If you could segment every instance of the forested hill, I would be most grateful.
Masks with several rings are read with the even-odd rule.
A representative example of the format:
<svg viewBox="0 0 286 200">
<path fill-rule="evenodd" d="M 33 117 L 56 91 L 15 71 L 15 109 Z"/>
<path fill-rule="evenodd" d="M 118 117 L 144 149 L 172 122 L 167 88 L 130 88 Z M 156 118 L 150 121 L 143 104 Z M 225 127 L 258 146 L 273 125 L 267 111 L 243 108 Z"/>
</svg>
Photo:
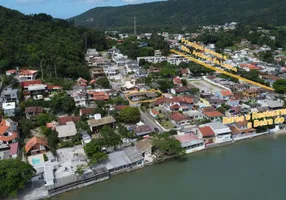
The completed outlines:
<svg viewBox="0 0 286 200">
<path fill-rule="evenodd" d="M 88 68 L 85 63 L 84 56 L 85 38 L 87 38 L 89 48 L 90 47 L 96 47 L 99 51 L 107 48 L 104 34 L 98 31 L 72 26 L 67 21 L 59 19 L 55 19 L 50 16 L 45 14 L 41 14 L 30 16 L 25 15 L 17 11 L 8 9 L 0 6 L 0 70 L 3 74 L 4 70 L 17 67 L 28 66 L 35 69 L 40 69 L 40 61 L 42 64 L 45 77 L 53 77 L 57 74 L 58 77 L 67 77 L 76 78 L 80 76 L 87 77 L 88 75 Z"/>
<path fill-rule="evenodd" d="M 145 32 L 159 29 L 164 30 L 180 29 L 184 26 L 190 27 L 194 27 L 202 25 L 217 24 L 221 24 L 234 21 L 238 22 L 255 23 L 259 22 L 268 23 L 276 25 L 286 25 L 286 4 L 285 0 L 171 0 L 166 1 L 116 7 L 103 7 L 95 8 L 73 18 L 76 25 L 82 25 L 86 27 L 94 27 L 109 30 L 116 30 L 133 31 L 133 17 L 136 16 L 137 20 L 138 32 Z"/>
</svg>

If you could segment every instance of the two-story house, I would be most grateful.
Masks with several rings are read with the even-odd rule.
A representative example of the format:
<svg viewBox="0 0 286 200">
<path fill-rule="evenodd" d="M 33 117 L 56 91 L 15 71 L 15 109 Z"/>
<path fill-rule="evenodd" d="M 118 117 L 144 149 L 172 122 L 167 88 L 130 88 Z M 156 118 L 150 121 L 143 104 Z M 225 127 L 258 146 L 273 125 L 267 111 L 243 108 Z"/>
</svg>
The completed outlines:
<svg viewBox="0 0 286 200">
<path fill-rule="evenodd" d="M 10 87 L 7 88 L 6 87 L 3 91 L 2 89 L 1 95 L 2 101 L 5 102 L 14 102 L 18 103 L 19 102 L 18 97 L 18 89 L 14 89 Z"/>
</svg>

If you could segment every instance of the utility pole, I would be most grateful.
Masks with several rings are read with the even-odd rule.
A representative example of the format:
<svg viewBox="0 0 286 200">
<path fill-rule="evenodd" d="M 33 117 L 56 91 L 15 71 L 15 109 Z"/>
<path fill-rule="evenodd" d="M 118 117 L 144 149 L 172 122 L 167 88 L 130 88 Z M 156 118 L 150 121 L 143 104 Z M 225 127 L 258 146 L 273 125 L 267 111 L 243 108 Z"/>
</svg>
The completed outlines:
<svg viewBox="0 0 286 200">
<path fill-rule="evenodd" d="M 136 17 L 134 17 L 134 34 L 136 37 L 137 34 L 137 32 L 136 27 L 137 29 L 136 24 Z"/>
</svg>

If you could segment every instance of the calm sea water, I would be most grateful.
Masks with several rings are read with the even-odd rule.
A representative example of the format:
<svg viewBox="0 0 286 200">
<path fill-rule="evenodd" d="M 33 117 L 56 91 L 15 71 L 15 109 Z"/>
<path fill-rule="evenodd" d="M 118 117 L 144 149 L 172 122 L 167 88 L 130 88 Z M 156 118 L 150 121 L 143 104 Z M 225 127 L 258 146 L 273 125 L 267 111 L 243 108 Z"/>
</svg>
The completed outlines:
<svg viewBox="0 0 286 200">
<path fill-rule="evenodd" d="M 155 165 L 136 171 L 119 175 L 114 177 L 107 181 L 84 188 L 69 192 L 54 198 L 64 200 L 92 200 L 96 199 L 101 200 L 162 200 L 187 199 L 198 200 L 286 200 L 286 136 L 281 136 L 275 139 L 270 136 L 237 143 L 229 146 L 213 149 L 187 156 L 185 160 L 181 161 L 175 160 Z"/>
</svg>

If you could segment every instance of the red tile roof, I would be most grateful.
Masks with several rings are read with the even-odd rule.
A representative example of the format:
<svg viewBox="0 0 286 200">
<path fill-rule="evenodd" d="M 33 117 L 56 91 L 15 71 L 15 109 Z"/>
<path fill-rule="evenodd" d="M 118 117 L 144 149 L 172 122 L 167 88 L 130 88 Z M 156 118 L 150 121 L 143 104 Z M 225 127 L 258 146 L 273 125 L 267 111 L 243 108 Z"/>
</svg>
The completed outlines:
<svg viewBox="0 0 286 200">
<path fill-rule="evenodd" d="M 159 113 L 159 111 L 155 109 L 152 109 L 151 111 L 154 115 L 158 115 Z"/>
<path fill-rule="evenodd" d="M 38 84 L 42 84 L 42 81 L 40 80 L 33 80 L 29 81 L 23 81 L 22 84 L 23 89 L 25 87 L 29 87 L 27 86 Z"/>
<path fill-rule="evenodd" d="M 212 131 L 211 127 L 207 126 L 203 127 L 200 127 L 199 130 L 201 133 L 203 137 L 208 137 L 216 135 L 215 134 L 213 130 Z"/>
<path fill-rule="evenodd" d="M 78 116 L 66 116 L 58 118 L 58 121 L 59 125 L 66 125 L 67 122 L 73 121 L 75 123 L 79 121 L 80 121 L 80 117 Z"/>
<path fill-rule="evenodd" d="M 194 100 L 190 97 L 184 97 L 185 102 L 189 104 L 193 104 L 194 102 Z"/>
<path fill-rule="evenodd" d="M 187 118 L 186 116 L 178 112 L 173 112 L 175 113 L 171 113 L 170 118 L 174 121 L 178 122 L 184 120 L 188 119 Z"/>
<path fill-rule="evenodd" d="M 19 74 L 22 75 L 33 75 L 37 73 L 39 71 L 35 70 L 29 70 L 23 69 L 19 71 Z"/>
<path fill-rule="evenodd" d="M 223 90 L 219 92 L 223 95 L 221 96 L 231 96 L 234 94 L 229 90 Z"/>
<path fill-rule="evenodd" d="M 25 113 L 43 113 L 44 111 L 45 110 L 41 107 L 26 107 L 25 109 Z"/>
<path fill-rule="evenodd" d="M 18 135 L 16 132 L 10 132 L 9 129 L 10 128 L 9 124 L 7 124 L 5 119 L 2 119 L 1 123 L 0 121 L 0 140 L 3 141 L 7 142 L 11 141 L 19 136 Z M 6 136 L 5 132 L 6 133 L 9 132 L 7 136 Z"/>
<path fill-rule="evenodd" d="M 174 110 L 179 109 L 181 107 L 177 104 L 175 104 L 169 107 L 171 108 L 169 109 Z"/>
<path fill-rule="evenodd" d="M 47 147 L 48 147 L 48 143 L 46 138 L 38 137 L 36 137 L 36 136 L 32 138 L 26 143 L 25 148 L 26 153 L 28 153 L 33 146 L 37 144 L 41 144 Z"/>
<path fill-rule="evenodd" d="M 49 85 L 47 86 L 49 90 L 60 90 L 64 87 L 58 86 L 53 86 Z"/>
<path fill-rule="evenodd" d="M 130 106 L 126 105 L 115 105 L 115 110 L 118 111 L 122 110 Z"/>
<path fill-rule="evenodd" d="M 210 118 L 219 117 L 225 116 L 220 112 L 218 111 L 203 111 L 203 114 Z"/>
<path fill-rule="evenodd" d="M 93 108 L 82 108 L 84 109 L 80 109 L 80 114 L 83 115 L 90 115 L 95 113 L 95 109 Z"/>
<path fill-rule="evenodd" d="M 168 99 L 169 98 L 164 97 L 160 97 L 162 98 L 159 98 L 155 101 L 152 103 L 155 105 L 161 105 L 165 103 Z"/>
</svg>

